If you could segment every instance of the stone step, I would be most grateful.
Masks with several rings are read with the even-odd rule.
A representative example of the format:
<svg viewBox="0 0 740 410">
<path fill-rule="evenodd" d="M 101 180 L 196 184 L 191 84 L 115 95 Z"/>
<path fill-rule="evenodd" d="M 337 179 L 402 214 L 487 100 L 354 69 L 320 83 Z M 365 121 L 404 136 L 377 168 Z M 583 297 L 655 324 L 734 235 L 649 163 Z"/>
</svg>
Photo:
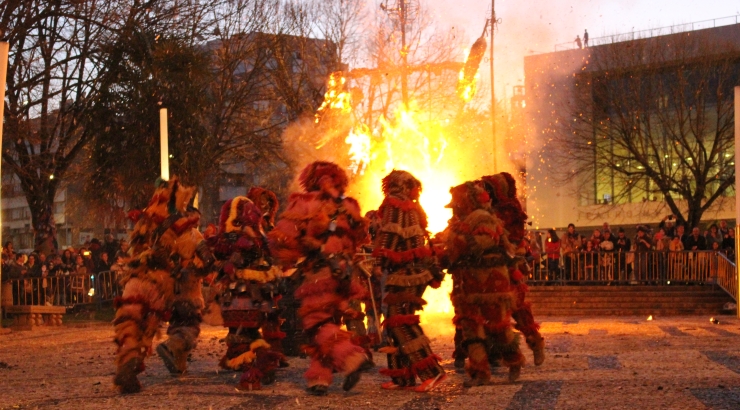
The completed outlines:
<svg viewBox="0 0 740 410">
<path fill-rule="evenodd" d="M 527 299 L 532 303 L 535 316 L 590 316 L 635 315 L 716 315 L 726 313 L 723 308 L 727 302 L 733 302 L 732 298 L 716 286 L 681 285 L 683 286 L 531 286 Z"/>
<path fill-rule="evenodd" d="M 695 316 L 708 315 L 712 316 L 723 315 L 733 313 L 715 309 L 694 308 L 692 309 L 649 309 L 645 308 L 631 309 L 613 309 L 609 308 L 593 309 L 560 309 L 538 310 L 535 308 L 533 311 L 535 318 L 543 316 L 562 316 L 566 317 L 583 316 L 647 316 L 652 315 L 657 317 L 662 316 Z"/>
<path fill-rule="evenodd" d="M 602 308 L 627 309 L 631 308 L 642 309 L 648 308 L 655 309 L 686 309 L 701 308 L 722 309 L 726 302 L 723 301 L 698 304 L 694 303 L 669 303 L 655 302 L 633 303 L 625 302 L 604 304 L 606 303 L 596 302 L 571 303 L 566 302 L 560 303 L 534 303 L 533 306 L 537 309 L 585 309 Z"/>
<path fill-rule="evenodd" d="M 548 292 L 559 292 L 563 290 L 590 291 L 599 291 L 603 290 L 608 291 L 663 291 L 667 292 L 702 291 L 706 291 L 711 292 L 717 290 L 717 287 L 710 285 L 625 285 L 585 285 L 581 286 L 565 285 L 541 285 L 529 283 L 529 289 L 533 292 L 537 291 Z"/>
</svg>

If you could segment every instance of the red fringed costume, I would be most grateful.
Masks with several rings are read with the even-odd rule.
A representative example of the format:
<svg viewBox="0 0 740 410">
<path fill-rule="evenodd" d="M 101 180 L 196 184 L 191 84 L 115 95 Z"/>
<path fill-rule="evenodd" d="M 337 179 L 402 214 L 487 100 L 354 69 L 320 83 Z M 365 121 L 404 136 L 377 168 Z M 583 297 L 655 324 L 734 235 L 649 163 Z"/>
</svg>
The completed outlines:
<svg viewBox="0 0 740 410">
<path fill-rule="evenodd" d="M 278 282 L 282 274 L 281 270 L 271 265 L 263 229 L 269 221 L 264 220 L 262 210 L 246 197 L 237 197 L 226 202 L 222 207 L 219 223 L 219 235 L 209 238 L 209 245 L 213 248 L 215 256 L 222 264 L 217 287 L 223 290 L 220 295 L 220 308 L 224 326 L 230 330 L 226 338 L 227 352 L 219 363 L 222 368 L 243 371 L 239 384 L 243 388 L 251 390 L 261 389 L 261 384 L 271 384 L 274 380 L 274 373 L 283 355 L 272 349 L 267 337 L 280 341 L 282 335 L 274 334 L 275 330 L 268 326 L 268 317 L 276 313 Z M 264 334 L 259 334 L 262 327 Z"/>
<path fill-rule="evenodd" d="M 184 187 L 174 178 L 159 184 L 147 208 L 138 214 L 138 220 L 130 236 L 131 254 L 127 274 L 121 278 L 124 293 L 115 302 L 115 341 L 118 347 L 116 354 L 116 372 L 114 383 L 121 393 L 136 393 L 142 388 L 136 376 L 144 370 L 144 358 L 151 354 L 152 342 L 162 321 L 169 321 L 167 332 L 169 339 L 157 347 L 157 351 L 171 374 L 181 374 L 186 371 L 188 354 L 196 346 L 203 305 L 201 290 L 202 277 L 209 273 L 214 260 L 211 252 L 197 228 L 200 216 L 198 211 L 188 206 L 195 189 Z"/>
<path fill-rule="evenodd" d="M 509 265 L 511 285 L 516 295 L 516 304 L 513 310 L 512 316 L 516 323 L 514 327 L 523 334 L 528 345 L 533 352 L 535 365 L 540 366 L 545 361 L 544 348 L 544 339 L 539 332 L 539 325 L 534 319 L 531 307 L 531 303 L 525 300 L 528 292 L 526 281 L 530 268 L 526 262 L 526 258 L 530 251 L 528 242 L 525 238 L 525 229 L 527 217 L 516 195 L 516 180 L 508 173 L 500 173 L 494 175 L 481 177 L 482 182 L 491 199 L 492 208 L 496 216 L 504 222 L 504 227 L 508 233 L 508 240 L 515 248 L 515 258 Z"/>
<path fill-rule="evenodd" d="M 367 370 L 371 363 L 364 350 L 350 341 L 352 334 L 341 329 L 342 317 L 357 314 L 347 305 L 350 299 L 361 298 L 363 288 L 351 280 L 352 260 L 357 248 L 367 240 L 367 223 L 360 213 L 360 207 L 356 200 L 343 196 L 348 182 L 346 173 L 334 163 L 318 161 L 307 166 L 298 178 L 305 192 L 292 194 L 287 210 L 282 214 L 273 231 L 268 235 L 271 253 L 283 266 L 297 266 L 296 274 L 303 283 L 295 290 L 295 298 L 302 302 L 298 312 L 303 328 L 310 340 L 306 350 L 311 357 L 311 363 L 305 376 L 310 394 L 325 395 L 332 380 L 334 371 L 345 373 L 343 389 L 348 391 L 356 385 L 362 371 Z"/>
<path fill-rule="evenodd" d="M 455 310 L 454 325 L 462 331 L 463 345 L 469 355 L 466 370 L 472 380 L 464 382 L 466 387 L 489 384 L 491 375 L 489 355 L 501 357 L 503 364 L 509 367 L 509 380 L 513 382 L 517 379 L 525 360 L 519 349 L 519 339 L 511 325 L 512 314 L 517 302 L 516 292 L 512 288 L 509 268 L 514 247 L 509 243 L 503 222 L 494 215 L 490 205 L 490 198 L 480 181 L 464 183 L 451 189 L 452 201 L 448 206 L 453 209 L 453 216 L 445 233 L 446 241 L 446 254 L 453 279 L 453 289 L 451 297 Z"/>
<path fill-rule="evenodd" d="M 279 204 L 276 196 L 272 191 L 259 187 L 254 187 L 249 190 L 247 196 L 259 209 L 262 214 L 262 230 L 264 235 L 270 232 L 274 227 Z M 286 337 L 285 333 L 281 331 L 281 326 L 283 321 L 280 316 L 281 311 L 276 302 L 267 317 L 262 327 L 262 336 L 266 342 L 270 344 L 272 350 L 281 354 L 280 363 L 280 367 L 287 367 L 288 364 L 283 354 L 282 340 Z M 269 250 L 265 246 L 264 251 L 269 253 Z M 279 293 L 284 294 L 284 290 Z"/>
<path fill-rule="evenodd" d="M 426 215 L 418 202 L 422 184 L 408 172 L 395 170 L 383 179 L 384 200 L 378 211 L 380 219 L 373 252 L 385 275 L 387 315 L 384 324 L 392 345 L 386 351 L 388 355 L 388 368 L 380 371 L 393 379 L 381 386 L 386 389 L 411 388 L 420 392 L 429 391 L 445 379 L 445 373 L 438 362 L 439 358 L 431 351 L 429 340 L 419 325 L 419 317 L 416 313 L 426 304 L 422 296 L 427 286 L 434 283 L 438 286 L 443 276 L 436 266 L 428 240 Z M 421 384 L 416 387 L 416 377 L 421 380 Z"/>
</svg>

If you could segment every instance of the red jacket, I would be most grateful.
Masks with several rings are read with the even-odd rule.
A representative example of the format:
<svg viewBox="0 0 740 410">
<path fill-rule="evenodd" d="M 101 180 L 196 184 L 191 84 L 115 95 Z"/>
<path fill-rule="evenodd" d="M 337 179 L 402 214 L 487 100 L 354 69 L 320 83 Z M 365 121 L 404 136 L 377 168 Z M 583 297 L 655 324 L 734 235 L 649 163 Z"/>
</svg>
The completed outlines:
<svg viewBox="0 0 740 410">
<path fill-rule="evenodd" d="M 545 244 L 545 250 L 548 259 L 555 259 L 555 260 L 559 259 L 560 255 L 560 242 L 555 242 L 547 241 Z"/>
</svg>

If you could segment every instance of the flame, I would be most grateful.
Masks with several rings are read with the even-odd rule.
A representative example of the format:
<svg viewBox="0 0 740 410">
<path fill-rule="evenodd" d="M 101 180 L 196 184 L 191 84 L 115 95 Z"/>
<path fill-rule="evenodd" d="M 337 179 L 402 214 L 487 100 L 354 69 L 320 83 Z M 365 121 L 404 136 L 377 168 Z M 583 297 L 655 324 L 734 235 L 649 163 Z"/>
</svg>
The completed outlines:
<svg viewBox="0 0 740 410">
<path fill-rule="evenodd" d="M 460 71 L 458 76 L 457 93 L 464 103 L 470 102 L 477 92 L 477 85 L 480 75 L 478 68 L 480 58 L 477 54 L 481 52 L 474 45 L 475 51 L 472 48 L 467 54 L 465 63 Z M 475 59 L 478 63 L 475 65 L 471 58 Z M 466 74 L 466 67 L 469 72 Z"/>
<path fill-rule="evenodd" d="M 470 81 L 465 78 L 465 67 L 463 67 L 459 73 L 458 89 L 457 90 L 459 97 L 466 103 L 470 101 L 474 97 L 477 92 L 477 83 L 481 73 L 477 72 Z"/>
<path fill-rule="evenodd" d="M 345 114 L 349 114 L 352 110 L 350 93 L 345 90 L 346 79 L 341 71 L 337 71 L 330 74 L 329 80 L 327 82 L 327 90 L 324 96 L 324 100 L 315 114 L 315 123 L 318 124 L 325 113 L 329 112 L 333 112 Z"/>
<path fill-rule="evenodd" d="M 345 138 L 345 143 L 349 145 L 349 154 L 351 162 L 349 169 L 353 174 L 363 174 L 365 167 L 369 164 L 372 157 L 371 150 L 371 143 L 372 141 L 369 129 L 366 125 L 361 124 L 351 129 L 349 135 Z"/>
</svg>

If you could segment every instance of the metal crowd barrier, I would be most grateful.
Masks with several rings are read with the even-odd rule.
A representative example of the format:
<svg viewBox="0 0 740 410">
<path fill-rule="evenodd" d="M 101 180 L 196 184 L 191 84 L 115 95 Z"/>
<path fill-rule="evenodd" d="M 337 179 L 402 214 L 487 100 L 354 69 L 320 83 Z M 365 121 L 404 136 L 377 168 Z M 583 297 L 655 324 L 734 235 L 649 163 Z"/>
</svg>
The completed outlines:
<svg viewBox="0 0 740 410">
<path fill-rule="evenodd" d="M 737 280 L 735 266 L 721 251 L 653 251 L 641 252 L 631 251 L 629 252 L 584 252 L 568 253 L 561 256 L 556 266 L 548 266 L 548 261 L 543 253 L 542 261 L 532 261 L 529 282 L 538 283 L 601 284 L 650 284 L 663 285 L 672 283 L 711 284 L 718 284 L 737 298 Z"/>
<path fill-rule="evenodd" d="M 81 305 L 101 304 L 107 301 L 111 301 L 123 292 L 118 282 L 117 271 L 103 271 L 96 274 L 63 274 L 46 277 L 33 277 L 7 280 L 2 283 L 3 305 L 38 305 L 63 306 L 70 308 Z"/>
</svg>

